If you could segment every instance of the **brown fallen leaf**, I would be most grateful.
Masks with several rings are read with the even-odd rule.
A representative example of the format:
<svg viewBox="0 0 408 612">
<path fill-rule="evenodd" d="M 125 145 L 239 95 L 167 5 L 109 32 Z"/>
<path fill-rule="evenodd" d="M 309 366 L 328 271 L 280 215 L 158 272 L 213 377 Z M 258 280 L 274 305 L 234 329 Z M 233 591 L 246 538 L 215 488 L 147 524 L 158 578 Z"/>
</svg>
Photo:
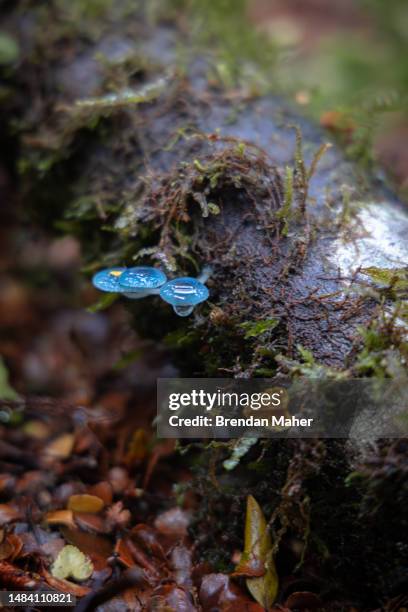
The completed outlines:
<svg viewBox="0 0 408 612">
<path fill-rule="evenodd" d="M 45 476 L 43 472 L 39 470 L 29 470 L 31 471 L 26 471 L 16 484 L 15 489 L 15 494 L 29 493 L 33 494 L 39 490 L 43 490 L 46 485 L 46 480 Z"/>
<path fill-rule="evenodd" d="M 80 455 L 90 451 L 90 447 L 91 449 L 95 442 L 95 437 L 93 433 L 89 430 L 85 430 L 81 429 L 80 435 L 77 435 L 73 449 L 74 453 Z"/>
<path fill-rule="evenodd" d="M 47 557 L 54 560 L 63 546 L 65 545 L 65 541 L 60 536 L 58 532 L 43 529 L 37 525 L 35 534 L 29 531 L 18 534 L 23 543 L 22 556 L 26 557 L 33 556 L 37 561 L 41 557 Z"/>
<path fill-rule="evenodd" d="M 174 547 L 171 553 L 170 560 L 172 568 L 175 574 L 175 580 L 178 586 L 186 588 L 191 588 L 193 584 L 192 577 L 192 553 L 188 548 L 182 545 L 179 545 Z"/>
<path fill-rule="evenodd" d="M 75 512 L 96 513 L 100 512 L 104 506 L 104 501 L 100 498 L 94 495 L 84 494 L 75 494 L 71 495 L 68 501 L 67 508 Z"/>
<path fill-rule="evenodd" d="M 96 514 L 87 513 L 83 512 L 75 512 L 74 514 L 75 524 L 83 530 L 98 533 L 107 533 L 108 531 L 104 518 Z"/>
<path fill-rule="evenodd" d="M 126 541 L 126 542 L 130 552 L 136 563 L 138 565 L 147 571 L 151 578 L 158 579 L 160 575 L 160 570 L 152 562 L 149 555 L 148 555 L 135 543 L 129 538 Z"/>
<path fill-rule="evenodd" d="M 70 528 L 75 528 L 75 523 L 73 514 L 72 510 L 58 510 L 52 511 L 47 513 L 44 518 L 45 522 L 50 525 L 64 525 Z"/>
<path fill-rule="evenodd" d="M 10 560 L 13 561 L 19 557 L 22 551 L 23 547 L 23 542 L 21 538 L 16 534 L 12 533 L 10 533 L 7 538 L 9 542 L 12 546 L 13 550 Z"/>
<path fill-rule="evenodd" d="M 46 446 L 43 452 L 46 459 L 60 459 L 60 460 L 68 458 L 71 454 L 74 445 L 75 439 L 73 433 L 64 433 L 53 440 Z"/>
<path fill-rule="evenodd" d="M 142 428 L 139 428 L 133 432 L 128 448 L 125 458 L 126 465 L 130 465 L 135 462 L 139 462 L 143 461 L 146 457 L 148 453 L 148 439 L 146 431 Z"/>
<path fill-rule="evenodd" d="M 111 483 L 107 481 L 102 481 L 92 486 L 88 489 L 88 493 L 97 497 L 103 500 L 105 505 L 108 506 L 112 504 L 113 496 L 113 492 Z"/>
<path fill-rule="evenodd" d="M 194 605 L 191 595 L 189 593 L 173 584 L 168 584 L 160 587 L 151 598 L 150 604 L 148 610 L 152 612 L 157 610 L 170 611 L 194 612 L 198 609 Z"/>
<path fill-rule="evenodd" d="M 152 528 L 144 524 L 140 524 L 131 529 L 131 535 L 132 539 L 136 542 L 145 550 L 151 554 L 163 560 L 167 559 L 157 536 L 157 532 Z"/>
<path fill-rule="evenodd" d="M 10 474 L 0 474 L 0 492 L 3 494 L 12 492 L 16 482 L 16 478 Z"/>
<path fill-rule="evenodd" d="M 130 482 L 128 472 L 123 467 L 117 466 L 110 469 L 108 474 L 108 478 L 113 490 L 115 494 L 122 494 L 126 489 L 128 487 Z"/>
<path fill-rule="evenodd" d="M 0 526 L 2 526 L 15 521 L 21 519 L 21 515 L 20 511 L 13 506 L 9 504 L 0 504 Z"/>
<path fill-rule="evenodd" d="M 0 561 L 0 575 L 2 587 L 7 587 L 12 590 L 29 590 L 33 589 L 41 584 L 39 578 L 14 566 L 7 561 Z"/>
<path fill-rule="evenodd" d="M 33 419 L 25 422 L 22 427 L 22 429 L 26 435 L 37 440 L 46 440 L 50 434 L 50 430 L 46 423 L 42 421 Z"/>
<path fill-rule="evenodd" d="M 331 110 L 333 111 L 327 111 L 322 114 L 320 118 L 320 123 L 323 127 L 336 133 L 342 134 L 348 137 L 350 137 L 357 127 L 355 123 L 352 118 L 345 113 L 337 111 Z"/>
<path fill-rule="evenodd" d="M 43 554 L 47 556 L 51 561 L 54 561 L 65 544 L 65 541 L 61 538 L 58 537 L 51 539 L 43 544 L 42 544 L 40 548 Z"/>
<path fill-rule="evenodd" d="M 190 514 L 186 511 L 178 507 L 175 507 L 158 515 L 154 523 L 155 526 L 158 531 L 164 534 L 176 537 L 183 537 L 187 535 L 187 531 L 190 521 Z"/>
<path fill-rule="evenodd" d="M 147 489 L 151 479 L 156 466 L 159 460 L 170 455 L 174 452 L 175 446 L 175 440 L 169 439 L 155 446 L 149 458 L 146 469 L 145 476 L 143 482 L 143 489 Z"/>
<path fill-rule="evenodd" d="M 135 561 L 125 539 L 121 538 L 117 540 L 114 551 L 118 559 L 124 566 L 129 568 L 135 566 Z"/>
<path fill-rule="evenodd" d="M 42 574 L 48 585 L 57 590 L 65 593 L 69 593 L 77 597 L 83 597 L 89 593 L 92 590 L 88 587 L 73 583 L 64 579 L 60 579 L 55 577 L 44 568 L 42 570 Z"/>
<path fill-rule="evenodd" d="M 77 529 L 70 529 L 64 526 L 60 530 L 66 541 L 76 546 L 84 553 L 92 559 L 94 554 L 107 559 L 112 553 L 113 549 L 113 545 L 109 539 L 102 535 L 90 533 Z"/>
<path fill-rule="evenodd" d="M 228 610 L 232 612 L 247 610 L 249 612 L 264 612 L 264 608 L 260 605 L 252 601 L 232 580 L 229 576 L 221 573 L 217 574 L 213 573 L 207 575 L 202 579 L 199 591 L 199 598 L 203 611 L 222 610 Z"/>
<path fill-rule="evenodd" d="M 111 530 L 117 529 L 122 529 L 126 527 L 129 523 L 131 519 L 131 514 L 129 510 L 123 508 L 123 503 L 120 501 L 118 501 L 109 508 L 106 513 L 106 520 L 107 524 Z"/>
<path fill-rule="evenodd" d="M 13 533 L 11 533 L 6 535 L 0 545 L 0 560 L 8 560 L 12 562 L 19 556 L 21 551 L 23 547 L 23 543 L 21 539 Z"/>
</svg>

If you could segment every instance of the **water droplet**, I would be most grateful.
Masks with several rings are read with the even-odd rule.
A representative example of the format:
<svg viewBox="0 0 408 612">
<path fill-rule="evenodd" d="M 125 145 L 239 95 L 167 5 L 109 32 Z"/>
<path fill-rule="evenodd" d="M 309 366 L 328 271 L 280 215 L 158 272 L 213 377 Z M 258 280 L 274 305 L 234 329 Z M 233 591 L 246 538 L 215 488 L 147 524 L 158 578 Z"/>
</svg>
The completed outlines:
<svg viewBox="0 0 408 612">
<path fill-rule="evenodd" d="M 174 312 L 179 316 L 184 317 L 188 316 L 193 312 L 194 308 L 194 306 L 178 306 L 174 305 L 173 308 Z"/>
</svg>

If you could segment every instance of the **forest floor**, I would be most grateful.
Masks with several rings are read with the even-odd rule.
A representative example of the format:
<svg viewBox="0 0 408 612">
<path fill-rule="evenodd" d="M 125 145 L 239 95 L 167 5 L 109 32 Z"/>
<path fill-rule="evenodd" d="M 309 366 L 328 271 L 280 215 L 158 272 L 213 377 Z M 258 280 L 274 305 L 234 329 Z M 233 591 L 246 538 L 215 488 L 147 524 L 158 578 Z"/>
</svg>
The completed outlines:
<svg viewBox="0 0 408 612">
<path fill-rule="evenodd" d="M 195 546 L 187 531 L 196 500 L 190 491 L 183 492 L 183 486 L 191 477 L 185 461 L 174 449 L 174 440 L 157 440 L 151 424 L 156 411 L 155 385 L 156 377 L 174 375 L 175 371 L 164 352 L 136 338 L 121 304 L 99 313 L 89 313 L 83 306 L 97 301 L 97 293 L 83 278 L 80 271 L 80 247 L 73 238 L 53 239 L 25 221 L 11 177 L 3 166 L 0 171 L 2 199 L 0 249 L 0 355 L 0 394 L 2 398 L 0 416 L 0 582 L 7 590 L 55 590 L 81 597 L 78 610 L 92 610 L 98 602 L 100 610 L 210 610 L 215 609 L 260 612 L 263 608 L 226 574 L 214 573 L 209 565 L 193 558 Z M 66 545 L 72 545 L 75 555 L 86 554 L 92 563 L 92 576 L 85 581 L 76 580 L 68 558 L 58 572 L 53 565 Z M 73 564 L 81 567 L 82 556 L 74 558 Z"/>
</svg>

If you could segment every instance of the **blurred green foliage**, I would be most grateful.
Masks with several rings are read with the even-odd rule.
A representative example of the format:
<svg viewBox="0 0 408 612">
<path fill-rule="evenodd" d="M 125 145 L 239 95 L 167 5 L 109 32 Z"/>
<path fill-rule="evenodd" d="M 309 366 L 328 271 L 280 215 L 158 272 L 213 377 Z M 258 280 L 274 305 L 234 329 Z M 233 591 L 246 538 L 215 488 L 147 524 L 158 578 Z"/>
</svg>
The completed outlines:
<svg viewBox="0 0 408 612">
<path fill-rule="evenodd" d="M 2 357 L 0 355 L 0 400 L 9 400 L 13 401 L 19 399 L 17 392 L 12 388 L 9 382 L 9 374 Z M 4 418 L 1 416 L 0 420 L 4 422 Z"/>
<path fill-rule="evenodd" d="M 171 6 L 178 11 L 185 10 L 190 16 L 194 39 L 205 48 L 205 52 L 214 55 L 214 75 L 225 86 L 245 84 L 250 89 L 260 92 L 270 91 L 295 97 L 298 92 L 306 92 L 308 101 L 304 111 L 319 120 L 323 113 L 335 111 L 340 124 L 337 134 L 347 145 L 351 155 L 366 165 L 374 161 L 373 146 L 376 135 L 395 123 L 408 117 L 408 2 L 404 0 L 355 0 L 355 9 L 361 13 L 362 27 L 347 26 L 319 33 L 319 39 L 311 52 L 305 53 L 291 37 L 290 32 L 285 37 L 285 24 L 276 24 L 268 36 L 249 26 L 248 11 L 249 0 L 170 0 Z M 353 130 L 343 130 L 343 126 L 352 126 Z"/>
</svg>

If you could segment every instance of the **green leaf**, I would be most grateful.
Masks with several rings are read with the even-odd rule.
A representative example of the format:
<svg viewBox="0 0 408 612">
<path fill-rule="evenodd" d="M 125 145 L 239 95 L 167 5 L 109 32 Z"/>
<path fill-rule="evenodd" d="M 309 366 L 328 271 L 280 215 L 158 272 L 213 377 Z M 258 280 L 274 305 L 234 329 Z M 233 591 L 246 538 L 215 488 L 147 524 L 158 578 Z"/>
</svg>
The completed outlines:
<svg viewBox="0 0 408 612">
<path fill-rule="evenodd" d="M 210 214 L 216 215 L 220 214 L 220 207 L 216 204 L 212 202 L 209 202 L 208 205 L 208 210 Z"/>
<path fill-rule="evenodd" d="M 247 501 L 245 532 L 244 552 L 234 574 L 237 575 L 246 576 L 246 584 L 249 591 L 256 601 L 265 608 L 269 609 L 275 601 L 278 590 L 278 578 L 272 552 L 273 551 L 271 538 L 266 521 L 261 508 L 253 496 L 249 495 Z"/>
<path fill-rule="evenodd" d="M 66 579 L 71 578 L 77 581 L 85 581 L 91 576 L 94 570 L 93 565 L 90 559 L 76 547 L 72 545 L 66 545 L 61 550 L 51 568 L 51 573 L 55 578 L 62 579 Z"/>
<path fill-rule="evenodd" d="M 391 269 L 374 267 L 362 268 L 361 273 L 371 278 L 375 283 L 398 290 L 404 290 L 408 289 L 408 268 L 401 268 Z"/>
<path fill-rule="evenodd" d="M 245 143 L 243 142 L 239 142 L 237 146 L 237 152 L 240 156 L 244 156 L 245 155 L 246 147 Z"/>
<path fill-rule="evenodd" d="M 9 382 L 9 377 L 7 369 L 2 358 L 0 356 L 0 400 L 10 400 L 12 401 L 20 399 L 17 393 L 10 385 Z"/>
<path fill-rule="evenodd" d="M 298 351 L 301 356 L 304 363 L 310 366 L 314 366 L 315 364 L 315 360 L 312 352 L 299 344 L 297 347 Z"/>
<path fill-rule="evenodd" d="M 196 169 L 201 172 L 205 172 L 206 170 L 205 165 L 204 167 L 198 159 L 194 159 L 193 164 Z"/>
<path fill-rule="evenodd" d="M 265 332 L 273 330 L 279 323 L 279 319 L 271 318 L 273 319 L 266 319 L 261 321 L 255 322 L 245 322 L 240 325 L 246 332 L 244 337 L 247 339 L 257 337 Z"/>
<path fill-rule="evenodd" d="M 87 312 L 94 313 L 99 312 L 106 309 L 114 303 L 118 299 L 120 294 L 116 293 L 107 293 L 95 303 L 87 308 Z"/>
<path fill-rule="evenodd" d="M 187 347 L 196 342 L 198 338 L 198 334 L 196 330 L 191 330 L 187 332 L 185 328 L 181 328 L 168 333 L 165 337 L 163 341 L 166 346 L 172 348 L 182 348 Z"/>
<path fill-rule="evenodd" d="M 137 361 L 141 358 L 144 352 L 142 347 L 128 352 L 123 355 L 113 366 L 113 370 L 119 370 L 123 369 Z"/>
<path fill-rule="evenodd" d="M 0 32 L 0 65 L 8 65 L 18 60 L 20 51 L 17 41 L 12 37 L 4 32 Z"/>
</svg>

